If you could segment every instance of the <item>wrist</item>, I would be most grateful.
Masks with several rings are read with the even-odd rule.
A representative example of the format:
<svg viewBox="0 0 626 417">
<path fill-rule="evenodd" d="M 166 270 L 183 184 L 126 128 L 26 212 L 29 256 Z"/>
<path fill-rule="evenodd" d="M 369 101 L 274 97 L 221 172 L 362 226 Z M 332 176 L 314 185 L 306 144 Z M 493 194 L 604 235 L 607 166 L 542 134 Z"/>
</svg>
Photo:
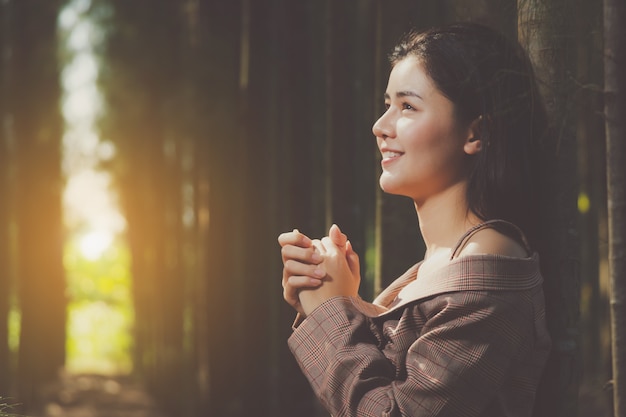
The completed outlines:
<svg viewBox="0 0 626 417">
<path fill-rule="evenodd" d="M 315 289 L 301 289 L 298 295 L 300 302 L 301 309 L 300 313 L 305 317 L 311 314 L 323 301 Z"/>
</svg>

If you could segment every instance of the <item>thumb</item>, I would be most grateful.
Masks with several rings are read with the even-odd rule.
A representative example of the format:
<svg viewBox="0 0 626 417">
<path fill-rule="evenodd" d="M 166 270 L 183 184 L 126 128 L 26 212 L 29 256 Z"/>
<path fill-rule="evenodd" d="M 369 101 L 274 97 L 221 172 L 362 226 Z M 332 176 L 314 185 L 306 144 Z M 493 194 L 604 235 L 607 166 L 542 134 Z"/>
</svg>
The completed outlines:
<svg viewBox="0 0 626 417">
<path fill-rule="evenodd" d="M 349 268 L 353 274 L 360 275 L 360 267 L 359 258 L 356 252 L 354 251 L 350 241 L 346 241 L 346 256 Z"/>
<path fill-rule="evenodd" d="M 347 240 L 347 236 L 341 232 L 340 228 L 335 224 L 333 224 L 330 229 L 329 232 L 329 236 L 334 244 L 338 246 L 339 247 L 344 248 L 346 244 Z"/>
</svg>

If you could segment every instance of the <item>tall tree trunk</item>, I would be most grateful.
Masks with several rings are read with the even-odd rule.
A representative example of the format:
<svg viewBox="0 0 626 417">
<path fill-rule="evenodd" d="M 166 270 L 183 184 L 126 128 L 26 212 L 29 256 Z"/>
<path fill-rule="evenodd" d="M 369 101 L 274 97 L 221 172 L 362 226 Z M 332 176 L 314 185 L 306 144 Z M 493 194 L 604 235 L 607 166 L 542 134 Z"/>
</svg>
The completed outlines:
<svg viewBox="0 0 626 417">
<path fill-rule="evenodd" d="M 275 46 L 274 60 L 267 61 L 265 70 L 276 78 L 277 90 L 275 114 L 271 115 L 272 131 L 276 133 L 277 191 L 278 211 L 270 216 L 276 220 L 275 228 L 268 237 L 275 250 L 279 250 L 275 240 L 278 234 L 296 227 L 308 235 L 318 237 L 323 233 L 332 214 L 332 189 L 328 169 L 330 164 L 328 147 L 334 138 L 328 136 L 329 124 L 328 76 L 330 69 L 328 62 L 329 13 L 330 7 L 328 1 L 314 2 L 292 2 L 288 0 L 275 1 L 275 11 L 270 22 Z M 277 302 L 280 329 L 277 345 L 281 371 L 278 376 L 278 388 L 282 394 L 279 405 L 282 415 L 296 415 L 307 417 L 315 415 L 318 403 L 289 350 L 286 341 L 291 333 L 294 312 L 281 298 Z M 278 273 L 269 279 L 279 279 L 282 266 L 277 265 Z M 263 82 L 260 74 L 257 83 Z"/>
<path fill-rule="evenodd" d="M 211 333 L 206 299 L 209 292 L 208 273 L 209 267 L 208 262 L 209 242 L 208 238 L 209 222 L 209 181 L 208 168 L 204 158 L 209 152 L 206 137 L 206 126 L 202 122 L 204 113 L 208 111 L 207 97 L 203 92 L 206 61 L 210 60 L 205 43 L 206 19 L 202 19 L 202 9 L 200 3 L 195 0 L 186 0 L 187 35 L 183 53 L 184 64 L 187 74 L 184 78 L 187 84 L 184 90 L 189 104 L 188 115 L 189 119 L 185 129 L 189 134 L 190 169 L 189 179 L 193 192 L 191 207 L 194 221 L 190 231 L 187 243 L 193 246 L 190 272 L 192 279 L 188 289 L 189 318 L 193 324 L 190 330 L 189 393 L 189 406 L 192 410 L 191 415 L 209 415 L 210 388 L 209 380 L 210 366 L 209 352 Z"/>
<path fill-rule="evenodd" d="M 242 299 L 242 282 L 245 254 L 242 245 L 242 206 L 245 187 L 243 166 L 238 165 L 245 160 L 245 149 L 241 143 L 242 123 L 239 95 L 240 86 L 241 8 L 241 1 L 222 2 L 213 0 L 200 3 L 198 15 L 200 32 L 199 37 L 203 54 L 211 59 L 203 60 L 198 70 L 202 72 L 198 87 L 204 97 L 202 108 L 206 113 L 196 126 L 204 133 L 198 137 L 198 146 L 203 152 L 199 163 L 207 167 L 202 170 L 209 176 L 202 180 L 207 183 L 208 220 L 205 262 L 206 267 L 204 303 L 208 329 L 207 352 L 209 396 L 205 403 L 207 415 L 231 416 L 240 415 L 243 404 L 240 395 L 244 381 L 241 358 L 250 348 L 242 345 L 242 321 L 247 318 L 243 316 Z"/>
<path fill-rule="evenodd" d="M 246 258 L 243 270 L 240 305 L 245 317 L 255 317 L 255 320 L 242 320 L 242 341 L 244 346 L 255 346 L 255 350 L 245 350 L 241 355 L 242 368 L 246 370 L 241 395 L 244 399 L 241 415 L 273 415 L 269 409 L 278 407 L 272 401 L 277 392 L 272 375 L 270 351 L 272 337 L 278 338 L 277 321 L 272 319 L 272 310 L 279 305 L 279 293 L 267 284 L 269 279 L 276 278 L 276 283 L 281 273 L 271 268 L 272 255 L 277 252 L 272 221 L 278 199 L 270 183 L 275 177 L 276 164 L 274 158 L 278 141 L 276 133 L 277 78 L 267 68 L 280 62 L 277 52 L 277 39 L 273 35 L 280 24 L 277 15 L 279 10 L 274 1 L 259 2 L 252 0 L 244 0 L 242 4 L 239 85 L 239 111 L 245 121 L 240 130 L 243 147 L 239 161 L 245 182 L 243 188 L 242 233 L 240 237 Z"/>
<path fill-rule="evenodd" d="M 42 384 L 55 379 L 65 360 L 65 337 L 66 307 L 64 271 L 62 261 L 63 233 L 61 206 L 62 184 L 60 154 L 62 127 L 62 120 L 59 109 L 60 97 L 59 71 L 57 62 L 56 21 L 61 2 L 46 0 L 21 0 L 13 3 L 15 39 L 13 78 L 15 92 L 15 127 L 17 151 L 17 192 L 18 268 L 21 312 L 22 316 L 19 358 L 19 398 L 28 406 L 37 399 Z"/>
<path fill-rule="evenodd" d="M 580 184 L 579 209 L 581 298 L 581 384 L 579 394 L 579 415 L 587 415 L 591 410 L 608 409 L 612 401 L 611 393 L 605 388 L 610 372 L 610 320 L 604 259 L 608 259 L 606 231 L 606 150 L 604 141 L 600 139 L 605 137 L 604 99 L 601 88 L 603 81 L 603 40 L 602 21 L 603 13 L 602 2 L 582 2 L 576 11 L 576 39 L 577 52 L 576 75 L 579 88 L 576 95 L 576 128 L 578 144 L 578 161 Z"/>
<path fill-rule="evenodd" d="M 0 197 L 2 201 L 0 205 L 0 398 L 9 396 L 10 385 L 12 374 L 8 341 L 8 318 L 12 288 L 11 266 L 13 263 L 11 239 L 12 209 L 14 197 L 13 188 L 14 179 L 12 175 L 14 154 L 14 138 L 12 124 L 11 98 L 13 94 L 10 69 L 12 50 L 12 2 L 5 2 L 0 5 Z"/>
<path fill-rule="evenodd" d="M 307 415 L 293 410 L 292 405 L 293 396 L 283 395 L 290 387 L 284 383 L 283 369 L 290 373 L 294 370 L 284 366 L 289 357 L 281 337 L 288 323 L 281 320 L 281 299 L 276 287 L 267 283 L 273 282 L 277 284 L 281 273 L 274 261 L 277 250 L 276 237 L 278 233 L 277 214 L 281 212 L 281 200 L 278 186 L 282 159 L 280 157 L 283 129 L 298 121 L 289 117 L 291 123 L 287 123 L 281 108 L 283 104 L 285 89 L 281 88 L 281 80 L 285 79 L 287 64 L 284 41 L 287 35 L 293 40 L 298 39 L 306 29 L 305 25 L 298 26 L 305 14 L 294 15 L 294 10 L 303 10 L 303 4 L 289 4 L 284 0 L 270 0 L 263 3 L 252 0 L 244 0 L 242 11 L 242 21 L 240 67 L 240 108 L 247 122 L 242 132 L 242 139 L 245 144 L 245 211 L 242 220 L 245 234 L 242 238 L 248 254 L 244 269 L 245 280 L 245 288 L 242 293 L 242 308 L 247 316 L 257 319 L 244 321 L 244 345 L 256 345 L 255 351 L 243 355 L 244 368 L 248 370 L 242 394 L 246 400 L 241 415 L 286 415 Z M 295 385 L 303 385 L 302 378 L 288 378 Z M 286 28 L 284 22 L 294 25 L 293 31 Z M 303 113 L 300 107 L 296 113 Z"/>
<path fill-rule="evenodd" d="M 551 122 L 550 131 L 547 135 L 544 152 L 547 160 L 542 168 L 543 187 L 542 208 L 542 234 L 539 238 L 546 303 L 548 326 L 553 339 L 553 349 L 538 391 L 535 410 L 537 416 L 571 416 L 577 413 L 579 337 L 578 323 L 579 311 L 579 275 L 577 263 L 578 247 L 576 232 L 577 218 L 576 205 L 578 190 L 576 179 L 576 147 L 573 118 L 575 114 L 572 107 L 574 89 L 572 71 L 574 48 L 573 14 L 574 6 L 564 1 L 532 0 L 518 0 L 519 38 L 531 56 Z"/>
<path fill-rule="evenodd" d="M 475 0 L 470 2 L 462 0 L 443 0 L 441 6 L 445 14 L 445 20 L 449 22 L 462 21 L 472 21 L 488 25 L 500 31 L 510 37 L 515 38 L 517 34 L 516 28 L 517 10 L 516 0 Z"/>
<path fill-rule="evenodd" d="M 626 122 L 623 117 L 626 113 L 626 29 L 624 25 L 626 19 L 626 4 L 619 0 L 604 0 L 605 84 L 605 104 L 607 155 L 607 188 L 608 194 L 609 248 L 610 302 L 611 312 L 614 415 L 618 417 L 626 417 L 626 177 L 624 169 L 626 162 Z"/>
</svg>

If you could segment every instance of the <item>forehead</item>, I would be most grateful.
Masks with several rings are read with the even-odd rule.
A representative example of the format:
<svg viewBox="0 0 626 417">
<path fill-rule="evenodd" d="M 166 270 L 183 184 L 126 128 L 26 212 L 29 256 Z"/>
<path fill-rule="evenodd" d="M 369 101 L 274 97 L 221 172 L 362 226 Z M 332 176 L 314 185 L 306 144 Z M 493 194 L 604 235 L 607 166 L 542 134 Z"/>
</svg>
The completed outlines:
<svg viewBox="0 0 626 417">
<path fill-rule="evenodd" d="M 437 91 L 433 81 L 427 73 L 419 59 L 415 57 L 409 56 L 399 61 L 392 69 L 389 78 L 387 90 L 387 94 L 391 96 L 395 95 L 399 91 L 414 91 L 423 96 Z"/>
</svg>

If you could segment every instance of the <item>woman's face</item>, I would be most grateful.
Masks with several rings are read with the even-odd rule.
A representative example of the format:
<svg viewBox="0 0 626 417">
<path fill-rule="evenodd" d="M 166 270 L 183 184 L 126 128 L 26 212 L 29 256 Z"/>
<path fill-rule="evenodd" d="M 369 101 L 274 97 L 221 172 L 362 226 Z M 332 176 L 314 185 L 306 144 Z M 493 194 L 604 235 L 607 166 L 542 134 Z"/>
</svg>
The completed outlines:
<svg viewBox="0 0 626 417">
<path fill-rule="evenodd" d="M 382 155 L 380 185 L 385 192 L 407 196 L 419 203 L 432 196 L 442 192 L 465 179 L 465 166 L 467 159 L 464 146 L 471 133 L 468 126 L 461 127 L 455 120 L 453 103 L 437 89 L 416 57 L 407 57 L 395 65 L 391 72 L 385 96 L 386 111 L 373 126 L 373 132 Z"/>
</svg>

